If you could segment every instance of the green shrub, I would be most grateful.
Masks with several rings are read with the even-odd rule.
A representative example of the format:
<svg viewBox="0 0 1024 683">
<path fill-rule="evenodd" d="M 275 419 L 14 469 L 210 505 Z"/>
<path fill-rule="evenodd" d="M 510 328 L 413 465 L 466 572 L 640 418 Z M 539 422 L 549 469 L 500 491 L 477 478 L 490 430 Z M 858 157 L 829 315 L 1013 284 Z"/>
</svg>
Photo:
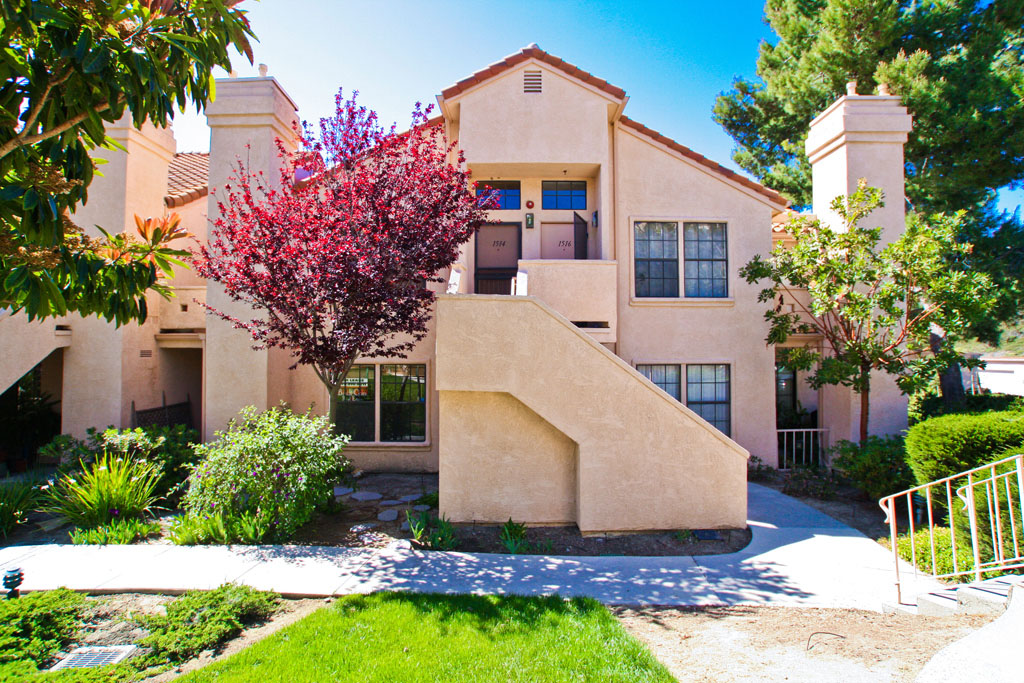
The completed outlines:
<svg viewBox="0 0 1024 683">
<path fill-rule="evenodd" d="M 975 477 L 974 494 L 975 515 L 980 561 L 984 563 L 995 561 L 997 557 L 996 551 L 1001 534 L 1003 556 L 1015 556 L 1014 545 L 1024 549 L 1024 530 L 1021 526 L 1019 486 L 1016 475 L 1016 463 L 1012 461 L 995 468 L 997 479 L 993 484 L 980 484 L 976 481 L 991 476 L 990 472 L 984 471 Z M 969 510 L 966 503 L 958 498 L 954 502 L 953 520 L 958 547 L 970 548 L 972 541 Z M 1020 452 L 1017 447 L 990 457 L 989 462 L 995 462 Z M 993 524 L 990 508 L 994 511 L 996 502 L 999 508 L 998 524 Z M 954 481 L 954 487 L 966 487 L 969 481 L 965 478 Z M 1008 503 L 1012 505 L 1013 517 L 1012 521 Z M 963 494 L 969 499 L 969 493 L 966 489 Z"/>
<path fill-rule="evenodd" d="M 82 622 L 82 613 L 86 603 L 84 596 L 69 590 L 61 588 L 53 591 L 31 593 L 15 600 L 0 600 L 0 665 L 21 661 L 30 661 L 36 668 L 47 664 L 57 652 L 70 643 L 78 632 Z"/>
<path fill-rule="evenodd" d="M 439 505 L 439 492 L 435 491 L 429 493 L 425 493 L 414 501 L 414 505 L 427 505 L 433 508 L 437 508 Z"/>
<path fill-rule="evenodd" d="M 172 524 L 169 535 L 172 542 L 179 545 L 231 544 L 254 545 L 261 543 L 269 535 L 269 527 L 255 515 L 250 513 L 242 513 L 229 519 L 217 514 L 206 516 L 201 516 L 190 513 L 177 518 Z"/>
<path fill-rule="evenodd" d="M 162 475 L 157 489 L 161 496 L 175 495 L 187 479 L 192 468 L 199 460 L 199 456 L 195 453 L 194 445 L 199 442 L 199 432 L 184 425 L 172 425 L 120 430 L 109 428 L 101 434 L 102 446 L 108 451 L 138 460 L 154 463 L 160 466 Z"/>
<path fill-rule="evenodd" d="M 59 434 L 38 449 L 37 454 L 40 458 L 53 462 L 62 470 L 68 470 L 77 469 L 94 461 L 96 457 L 103 450 L 99 434 L 95 428 L 88 428 L 87 433 L 87 440 L 81 440 L 68 434 Z"/>
<path fill-rule="evenodd" d="M 73 544 L 84 545 L 126 545 L 159 533 L 160 525 L 154 522 L 147 522 L 137 519 L 114 520 L 108 524 L 94 528 L 76 529 L 70 532 L 70 538 Z"/>
<path fill-rule="evenodd" d="M 1024 445 L 1024 413 L 1012 411 L 975 414 L 958 414 L 935 417 L 916 424 L 908 430 L 905 444 L 907 461 L 911 468 L 918 483 L 922 484 L 972 469 L 990 461 L 995 454 Z"/>
<path fill-rule="evenodd" d="M 259 413 L 251 406 L 242 411 L 240 421 L 232 421 L 226 432 L 218 432 L 216 442 L 197 446 L 195 450 L 202 459 L 189 477 L 187 490 L 182 500 L 184 509 L 195 517 L 222 516 L 227 523 L 247 514 L 253 516 L 274 539 L 285 539 L 312 517 L 315 509 L 331 500 L 334 485 L 345 476 L 349 463 L 342 453 L 348 437 L 334 435 L 326 418 L 297 415 L 283 408 L 275 408 Z"/>
<path fill-rule="evenodd" d="M 166 614 L 135 617 L 135 621 L 151 633 L 139 641 L 140 645 L 151 648 L 155 656 L 176 663 L 191 659 L 206 650 L 214 649 L 241 632 L 246 625 L 265 620 L 277 609 L 279 595 L 236 584 L 225 584 L 211 591 L 189 591 L 166 605 Z"/>
<path fill-rule="evenodd" d="M 947 414 L 962 414 L 1003 411 L 1024 411 L 1024 398 L 1012 395 L 988 393 L 966 394 L 964 404 L 955 412 L 947 413 L 942 396 L 938 394 L 936 389 L 911 396 L 908 409 L 909 424 L 913 425 L 927 419 Z"/>
<path fill-rule="evenodd" d="M 748 481 L 757 482 L 774 481 L 778 474 L 778 469 L 766 464 L 757 456 L 751 455 L 747 464 L 747 475 Z"/>
<path fill-rule="evenodd" d="M 786 474 L 783 482 L 782 491 L 788 495 L 803 497 L 811 497 L 823 500 L 830 500 L 835 498 L 837 488 L 835 478 L 826 471 L 813 468 L 795 468 Z"/>
<path fill-rule="evenodd" d="M 60 516 L 77 527 L 84 528 L 93 528 L 108 524 L 114 520 L 137 519 L 149 513 L 157 499 L 155 491 L 161 476 L 160 468 L 155 464 L 131 460 L 105 453 L 80 473 L 63 475 L 50 487 L 46 509 Z"/>
<path fill-rule="evenodd" d="M 502 525 L 499 535 L 499 539 L 501 543 L 509 553 L 514 554 L 529 553 L 530 544 L 526 537 L 526 528 L 524 524 L 514 522 L 510 517 L 507 522 Z"/>
<path fill-rule="evenodd" d="M 952 573 L 954 568 L 950 528 L 941 526 L 934 529 L 935 556 L 935 568 L 933 573 L 931 550 L 931 540 L 927 529 L 917 529 L 913 535 L 904 534 L 897 537 L 897 548 L 900 558 L 913 564 L 916 555 L 916 566 L 921 571 L 940 575 Z M 970 545 L 965 546 L 957 541 L 957 570 L 968 571 L 974 567 L 970 551 Z M 881 540 L 886 547 L 890 547 L 889 539 L 885 538 Z"/>
<path fill-rule="evenodd" d="M 832 448 L 832 465 L 870 498 L 878 499 L 914 486 L 914 477 L 906 461 L 903 438 L 899 436 L 880 437 L 871 435 L 863 444 L 842 440 Z"/>
<path fill-rule="evenodd" d="M 15 526 L 25 521 L 28 513 L 36 509 L 42 500 L 42 495 L 37 482 L 26 480 L 13 480 L 15 481 L 0 482 L 0 536 L 5 538 L 13 530 Z"/>
</svg>

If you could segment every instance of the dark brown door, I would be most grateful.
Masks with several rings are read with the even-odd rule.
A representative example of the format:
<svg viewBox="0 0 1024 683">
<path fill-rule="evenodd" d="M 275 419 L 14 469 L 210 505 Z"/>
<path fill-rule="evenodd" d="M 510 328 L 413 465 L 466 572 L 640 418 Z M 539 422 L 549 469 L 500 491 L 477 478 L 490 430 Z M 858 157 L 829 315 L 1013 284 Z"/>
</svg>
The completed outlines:
<svg viewBox="0 0 1024 683">
<path fill-rule="evenodd" d="M 476 236 L 475 252 L 476 256 L 475 292 L 479 294 L 511 294 L 511 283 L 518 269 L 518 261 L 521 256 L 521 228 L 519 223 L 506 223 L 495 225 L 486 225 L 480 228 Z"/>
<path fill-rule="evenodd" d="M 582 259 L 584 260 L 588 258 L 588 224 L 586 219 L 574 212 L 574 227 L 575 259 Z"/>
</svg>

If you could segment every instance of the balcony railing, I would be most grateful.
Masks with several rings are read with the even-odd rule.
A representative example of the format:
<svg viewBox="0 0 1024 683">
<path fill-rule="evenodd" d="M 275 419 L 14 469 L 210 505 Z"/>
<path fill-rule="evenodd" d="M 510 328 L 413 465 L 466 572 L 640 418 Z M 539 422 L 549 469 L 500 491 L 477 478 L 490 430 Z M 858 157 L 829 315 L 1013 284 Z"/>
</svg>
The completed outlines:
<svg viewBox="0 0 1024 683">
<path fill-rule="evenodd" d="M 828 433 L 828 429 L 822 428 L 799 428 L 797 429 L 777 429 L 778 453 L 778 463 L 779 469 L 787 470 L 797 467 L 827 467 Z"/>
<path fill-rule="evenodd" d="M 909 559 L 916 569 L 939 579 L 965 577 L 981 580 L 985 573 L 1024 567 L 1024 454 L 1017 454 L 999 461 L 896 493 L 881 499 L 878 503 L 886 514 L 890 530 L 890 542 L 896 569 L 897 600 L 901 600 L 900 545 L 905 559 Z M 905 517 L 906 526 L 901 528 L 900 517 Z"/>
</svg>

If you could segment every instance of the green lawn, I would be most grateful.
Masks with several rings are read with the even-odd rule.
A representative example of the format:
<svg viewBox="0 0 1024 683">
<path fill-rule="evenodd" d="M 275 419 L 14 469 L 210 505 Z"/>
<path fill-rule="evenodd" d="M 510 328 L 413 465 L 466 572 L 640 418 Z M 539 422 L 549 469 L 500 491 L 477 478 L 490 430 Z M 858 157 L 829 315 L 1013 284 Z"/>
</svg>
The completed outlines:
<svg viewBox="0 0 1024 683">
<path fill-rule="evenodd" d="M 443 681 L 447 683 L 474 681 L 674 681 L 658 661 L 637 641 L 627 634 L 604 607 L 590 599 L 537 598 L 387 593 L 366 596 L 348 596 L 235 655 L 180 679 L 184 682 L 215 681 L 303 682 L 374 681 L 388 682 Z"/>
</svg>

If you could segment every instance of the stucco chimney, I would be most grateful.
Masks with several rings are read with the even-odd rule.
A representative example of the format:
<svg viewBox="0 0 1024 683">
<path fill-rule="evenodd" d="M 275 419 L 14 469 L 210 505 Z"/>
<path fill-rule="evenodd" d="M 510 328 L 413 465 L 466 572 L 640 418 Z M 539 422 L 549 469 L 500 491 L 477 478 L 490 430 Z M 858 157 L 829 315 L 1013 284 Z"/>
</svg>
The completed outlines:
<svg viewBox="0 0 1024 683">
<path fill-rule="evenodd" d="M 880 88 L 881 95 L 857 95 L 855 82 L 848 89 L 851 93 L 840 98 L 811 122 L 805 149 L 813 168 L 813 213 L 835 229 L 844 228 L 842 221 L 830 208 L 834 197 L 852 194 L 860 178 L 866 178 L 869 185 L 881 188 L 885 195 L 885 207 L 877 210 L 868 217 L 864 227 L 883 227 L 883 241 L 890 241 L 903 232 L 905 215 L 903 146 L 911 129 L 912 118 L 901 104 L 899 97 L 887 95 L 887 88 Z"/>
<path fill-rule="evenodd" d="M 297 120 L 295 104 L 274 78 L 269 77 L 217 79 L 217 99 L 207 105 L 206 113 L 211 132 L 209 180 L 211 191 L 208 201 L 208 215 L 211 222 L 219 215 L 217 203 L 238 159 L 244 159 L 250 173 L 263 172 L 267 181 L 273 185 L 278 183 L 279 160 L 276 140 L 281 139 L 293 150 L 295 137 L 293 125 Z M 268 351 L 252 351 L 252 339 L 247 331 L 237 330 L 217 316 L 207 314 L 204 365 L 204 436 L 208 440 L 245 406 L 252 405 L 261 410 L 268 405 Z M 241 318 L 251 318 L 253 311 L 248 307 L 231 301 L 217 283 L 209 282 L 206 301 L 216 309 Z"/>
</svg>

